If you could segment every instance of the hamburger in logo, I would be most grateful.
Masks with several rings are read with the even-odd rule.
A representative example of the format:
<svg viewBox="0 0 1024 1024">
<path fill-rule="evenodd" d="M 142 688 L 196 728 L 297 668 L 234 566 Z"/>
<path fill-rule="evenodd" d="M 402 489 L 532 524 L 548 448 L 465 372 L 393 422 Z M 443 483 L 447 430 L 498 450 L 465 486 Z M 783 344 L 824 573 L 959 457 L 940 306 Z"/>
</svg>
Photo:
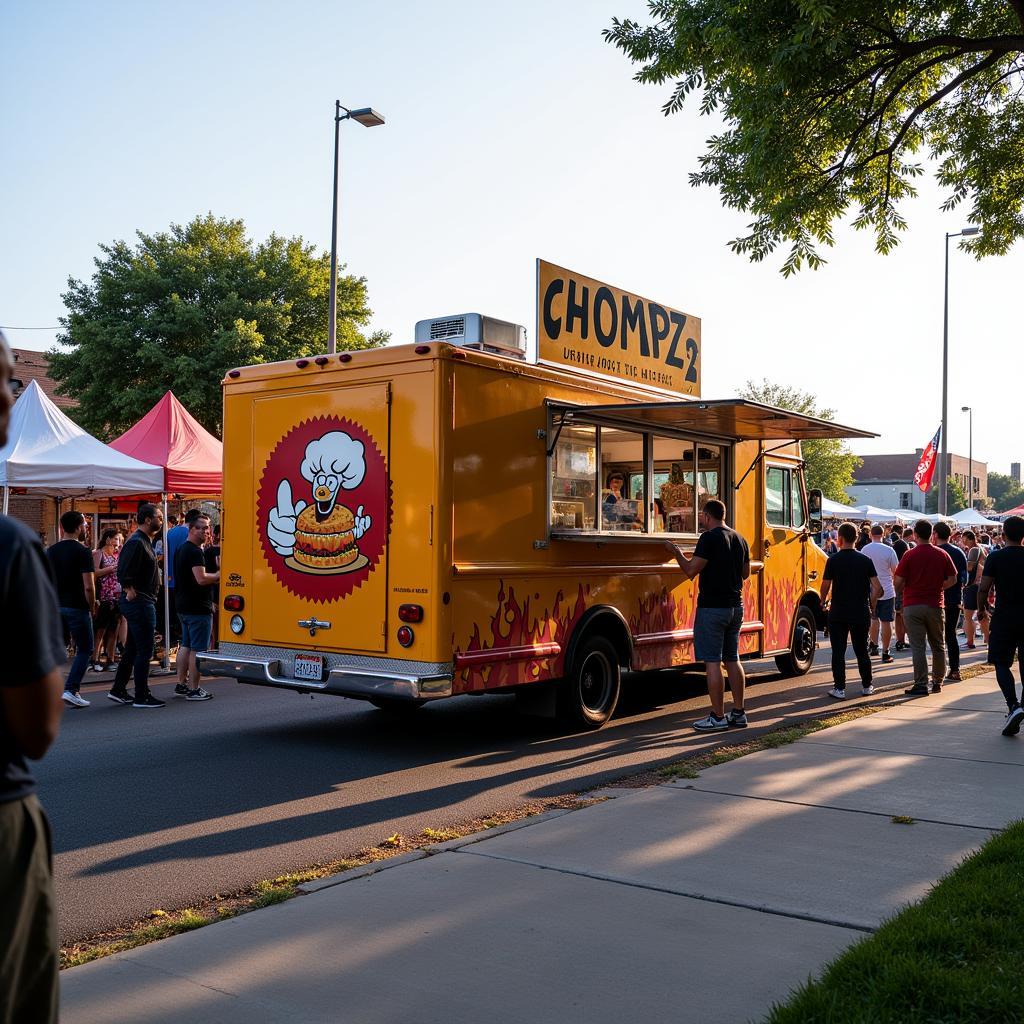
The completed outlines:
<svg viewBox="0 0 1024 1024">
<path fill-rule="evenodd" d="M 347 507 L 335 504 L 327 516 L 323 517 L 314 503 L 305 509 L 297 516 L 293 558 L 298 567 L 320 571 L 336 571 L 352 565 L 360 559 L 360 553 L 354 533 L 355 521 L 353 514 Z"/>
</svg>

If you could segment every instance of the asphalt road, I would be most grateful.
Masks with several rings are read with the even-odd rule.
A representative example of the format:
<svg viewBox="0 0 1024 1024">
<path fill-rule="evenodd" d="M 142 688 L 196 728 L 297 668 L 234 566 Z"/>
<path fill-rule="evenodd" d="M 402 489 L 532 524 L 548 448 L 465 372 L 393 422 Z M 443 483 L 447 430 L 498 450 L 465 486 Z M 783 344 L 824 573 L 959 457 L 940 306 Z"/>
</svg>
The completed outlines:
<svg viewBox="0 0 1024 1024">
<path fill-rule="evenodd" d="M 588 789 L 716 744 L 746 738 L 765 728 L 837 707 L 828 696 L 827 648 L 818 650 L 816 671 L 801 679 L 781 679 L 770 661 L 747 666 L 755 681 L 746 700 L 752 728 L 709 737 L 694 733 L 689 724 L 707 711 L 702 675 L 663 673 L 627 677 L 617 717 L 598 733 L 562 736 L 550 720 L 518 716 L 511 696 L 464 697 L 436 703 L 399 722 L 363 702 L 334 697 L 310 697 L 218 679 L 205 684 L 217 696 L 204 704 L 171 699 L 173 681 L 153 680 L 154 692 L 169 702 L 163 711 L 136 710 L 106 701 L 102 682 L 85 687 L 92 707 L 66 712 L 58 744 L 36 768 L 41 797 L 53 824 L 61 941 L 66 943 L 139 918 L 158 907 L 170 910 L 292 870 L 351 854 L 396 832 L 412 834 L 505 810 L 535 799 Z M 885 700 L 908 683 L 909 651 L 883 671 L 876 661 L 878 695 L 846 701 L 847 705 Z M 851 693 L 859 693 L 854 665 L 850 664 Z M 983 649 L 964 662 L 983 661 Z"/>
</svg>

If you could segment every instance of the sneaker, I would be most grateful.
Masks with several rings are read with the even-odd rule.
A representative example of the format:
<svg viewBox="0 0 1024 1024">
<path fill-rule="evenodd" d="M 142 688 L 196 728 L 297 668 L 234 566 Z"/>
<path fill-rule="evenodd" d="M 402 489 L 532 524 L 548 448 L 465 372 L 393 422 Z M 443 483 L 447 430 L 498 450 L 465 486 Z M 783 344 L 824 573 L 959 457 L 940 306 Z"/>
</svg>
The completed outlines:
<svg viewBox="0 0 1024 1024">
<path fill-rule="evenodd" d="M 870 656 L 878 656 L 880 652 L 879 645 L 875 643 L 869 643 L 868 652 Z"/>
<path fill-rule="evenodd" d="M 165 702 L 159 700 L 151 694 L 146 697 L 141 699 L 137 697 L 131 705 L 135 708 L 161 708 L 165 707 Z"/>
<path fill-rule="evenodd" d="M 927 684 L 914 684 L 913 686 L 904 690 L 904 693 L 909 696 L 916 697 L 920 697 L 927 696 L 931 692 Z"/>
<path fill-rule="evenodd" d="M 132 704 L 134 699 L 133 695 L 126 691 L 117 692 L 117 691 L 112 690 L 107 693 L 107 698 L 115 702 L 123 705 Z"/>
<path fill-rule="evenodd" d="M 894 646 L 894 650 L 898 652 L 906 650 L 907 644 L 903 641 L 897 641 Z"/>
<path fill-rule="evenodd" d="M 846 699 L 846 695 L 845 688 L 834 687 L 827 692 L 827 695 L 835 699 L 840 700 Z"/>
<path fill-rule="evenodd" d="M 1017 735 L 1020 731 L 1022 720 L 1024 717 L 1024 709 L 1018 704 L 1008 712 L 1004 726 L 1002 730 L 1002 735 L 1007 736 Z"/>
<path fill-rule="evenodd" d="M 107 670 L 101 662 L 96 662 L 91 665 L 91 670 L 94 672 L 101 673 Z"/>
<path fill-rule="evenodd" d="M 882 664 L 888 664 L 894 662 L 894 658 L 889 650 L 885 650 L 882 654 L 881 661 Z"/>
<path fill-rule="evenodd" d="M 187 697 L 191 691 L 187 685 L 179 682 L 175 685 L 174 692 L 174 697 L 183 696 Z"/>
<path fill-rule="evenodd" d="M 84 698 L 78 693 L 74 693 L 70 691 L 64 691 L 62 694 L 62 699 L 65 704 L 72 707 L 86 707 L 90 705 L 90 701 Z"/>
<path fill-rule="evenodd" d="M 191 701 L 203 701 L 212 699 L 213 695 L 199 687 L 196 688 L 187 692 L 186 700 Z"/>
<path fill-rule="evenodd" d="M 727 716 L 719 717 L 711 713 L 701 720 L 694 722 L 692 727 L 696 730 L 701 732 L 726 730 L 730 724 Z"/>
<path fill-rule="evenodd" d="M 961 650 L 968 651 L 975 650 L 977 645 L 970 643 L 965 643 L 961 648 Z"/>
<path fill-rule="evenodd" d="M 875 694 L 875 687 L 871 684 L 865 685 L 867 686 L 862 686 L 862 696 L 869 696 Z"/>
<path fill-rule="evenodd" d="M 748 723 L 745 711 L 733 709 L 726 715 L 728 727 L 732 728 L 746 728 Z"/>
<path fill-rule="evenodd" d="M 959 670 L 955 670 L 950 672 L 946 675 L 946 681 L 962 681 L 962 677 Z"/>
<path fill-rule="evenodd" d="M 930 692 L 933 694 L 938 693 L 942 691 L 942 683 L 938 681 L 931 683 Z"/>
</svg>

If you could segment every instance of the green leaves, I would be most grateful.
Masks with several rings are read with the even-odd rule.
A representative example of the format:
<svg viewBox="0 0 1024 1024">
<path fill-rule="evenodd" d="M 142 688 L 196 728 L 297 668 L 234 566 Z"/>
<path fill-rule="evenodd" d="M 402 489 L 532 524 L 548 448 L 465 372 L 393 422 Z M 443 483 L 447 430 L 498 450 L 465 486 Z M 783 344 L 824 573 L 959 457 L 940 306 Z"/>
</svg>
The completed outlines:
<svg viewBox="0 0 1024 1024">
<path fill-rule="evenodd" d="M 913 182 L 924 170 L 913 154 L 930 154 L 939 160 L 937 178 L 948 194 L 946 209 L 970 201 L 969 220 L 985 229 L 963 245 L 978 256 L 1005 252 L 1024 231 L 1024 3 L 1001 0 L 886 0 L 850 0 L 842 4 L 806 0 L 656 0 L 649 3 L 653 25 L 615 19 L 604 37 L 638 65 L 637 81 L 673 86 L 663 112 L 679 113 L 692 93 L 700 93 L 700 114 L 720 113 L 727 130 L 710 138 L 690 183 L 717 187 L 725 204 L 753 215 L 748 233 L 730 243 L 735 251 L 760 261 L 785 242 L 790 248 L 781 270 L 786 275 L 822 263 L 821 250 L 834 244 L 830 228 L 836 220 L 852 212 L 856 227 L 873 231 L 879 253 L 891 252 L 907 225 L 899 204 L 917 194 Z"/>
<path fill-rule="evenodd" d="M 134 248 L 122 241 L 101 245 L 93 278 L 87 283 L 71 279 L 63 299 L 68 310 L 59 348 L 50 353 L 51 371 L 62 393 L 80 400 L 73 415 L 83 427 L 102 438 L 115 437 L 143 415 L 170 388 L 206 428 L 219 434 L 221 423 L 221 379 L 231 367 L 293 358 L 326 351 L 328 333 L 329 257 L 300 238 L 287 239 L 274 234 L 258 245 L 248 238 L 243 222 L 206 215 L 151 236 L 138 231 Z M 379 331 L 368 338 L 361 330 L 371 319 L 365 278 L 338 276 L 338 349 L 372 348 L 387 342 L 388 334 Z"/>
</svg>

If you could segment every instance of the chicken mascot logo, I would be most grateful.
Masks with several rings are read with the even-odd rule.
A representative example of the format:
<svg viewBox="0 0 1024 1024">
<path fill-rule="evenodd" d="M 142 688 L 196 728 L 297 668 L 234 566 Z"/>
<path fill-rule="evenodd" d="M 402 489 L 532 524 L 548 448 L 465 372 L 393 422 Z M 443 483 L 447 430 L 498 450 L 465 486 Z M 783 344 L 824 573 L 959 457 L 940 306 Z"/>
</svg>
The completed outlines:
<svg viewBox="0 0 1024 1024">
<path fill-rule="evenodd" d="M 295 426 L 274 448 L 261 475 L 257 505 L 258 528 L 266 561 L 280 582 L 295 595 L 323 602 L 344 597 L 365 580 L 381 559 L 388 531 L 390 515 L 389 484 L 384 459 L 370 435 L 356 423 L 337 417 L 318 417 Z"/>
</svg>

